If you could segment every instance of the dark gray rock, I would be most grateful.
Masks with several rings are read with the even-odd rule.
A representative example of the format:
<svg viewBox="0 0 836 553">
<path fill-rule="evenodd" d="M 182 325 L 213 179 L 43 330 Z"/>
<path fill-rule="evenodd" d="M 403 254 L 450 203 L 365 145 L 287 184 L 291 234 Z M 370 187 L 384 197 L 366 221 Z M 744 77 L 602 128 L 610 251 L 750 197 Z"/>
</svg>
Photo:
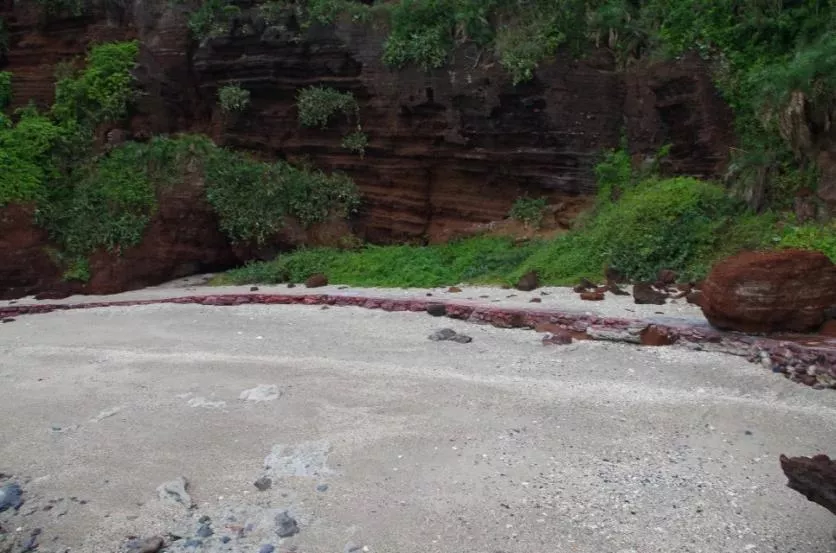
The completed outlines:
<svg viewBox="0 0 836 553">
<path fill-rule="evenodd" d="M 0 512 L 3 512 L 11 508 L 17 510 L 24 504 L 23 496 L 23 490 L 18 484 L 12 483 L 0 487 Z"/>
<path fill-rule="evenodd" d="M 453 330 L 448 328 L 444 328 L 435 332 L 429 336 L 429 339 L 433 341 L 446 341 L 451 339 L 456 336 L 456 332 Z"/>
<path fill-rule="evenodd" d="M 300 532 L 297 523 L 298 522 L 294 519 L 285 511 L 276 516 L 275 522 L 276 522 L 277 529 L 276 529 L 278 536 L 283 538 L 292 536 Z"/>
<path fill-rule="evenodd" d="M 272 479 L 268 477 L 264 476 L 258 479 L 254 482 L 254 486 L 260 491 L 265 491 L 271 488 L 272 484 Z"/>
<path fill-rule="evenodd" d="M 275 547 L 271 544 L 265 544 L 260 547 L 260 548 L 258 553 L 274 553 L 275 549 Z"/>
<path fill-rule="evenodd" d="M 214 532 L 209 524 L 202 524 L 198 529 L 196 533 L 197 536 L 203 538 L 207 538 L 213 535 Z"/>
<path fill-rule="evenodd" d="M 434 303 L 427 305 L 426 310 L 427 313 L 432 316 L 439 317 L 446 315 L 446 305 L 438 303 Z"/>
<path fill-rule="evenodd" d="M 156 553 L 162 549 L 164 542 L 163 538 L 159 536 L 156 536 L 143 539 L 134 539 L 128 542 L 127 549 L 129 553 Z"/>
<path fill-rule="evenodd" d="M 328 484 L 319 484 L 318 486 L 317 484 L 316 490 L 319 492 L 323 492 L 327 491 L 329 487 Z"/>
<path fill-rule="evenodd" d="M 472 337 L 465 335 L 459 334 L 457 334 L 451 338 L 450 337 L 450 341 L 456 342 L 459 343 L 468 343 L 472 342 Z"/>
</svg>

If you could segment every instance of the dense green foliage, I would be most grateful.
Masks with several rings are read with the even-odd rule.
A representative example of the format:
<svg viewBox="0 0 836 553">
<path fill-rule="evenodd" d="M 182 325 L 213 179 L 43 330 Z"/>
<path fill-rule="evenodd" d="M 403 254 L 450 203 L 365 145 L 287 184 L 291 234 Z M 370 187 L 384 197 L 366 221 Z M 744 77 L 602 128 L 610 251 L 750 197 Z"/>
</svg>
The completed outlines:
<svg viewBox="0 0 836 553">
<path fill-rule="evenodd" d="M 219 214 L 221 226 L 233 240 L 264 241 L 282 227 L 290 216 L 307 226 L 331 215 L 348 215 L 358 204 L 357 190 L 347 177 L 292 167 L 284 162 L 266 164 L 216 146 L 207 138 L 198 136 L 156 137 L 145 143 L 126 142 L 99 153 L 93 142 L 94 129 L 103 122 L 119 120 L 127 114 L 135 95 L 132 74 L 137 48 L 136 42 L 103 44 L 91 49 L 84 69 L 63 68 L 57 81 L 55 103 L 47 113 L 39 113 L 34 107 L 18 110 L 13 118 L 0 118 L 0 203 L 35 201 L 38 223 L 47 229 L 59 248 L 52 257 L 65 268 L 65 278 L 83 280 L 89 276 L 88 255 L 101 248 L 118 252 L 140 242 L 146 227 L 157 208 L 158 194 L 166 187 L 182 182 L 186 176 L 204 180 L 207 198 Z M 244 102 L 237 92 L 230 107 L 239 108 Z M 7 73 L 0 73 L 0 94 L 8 82 Z"/>
<path fill-rule="evenodd" d="M 653 279 L 660 269 L 674 269 L 686 278 L 698 279 L 705 275 L 715 260 L 745 249 L 796 247 L 821 250 L 836 261 L 836 225 L 797 225 L 769 213 L 755 214 L 739 202 L 729 197 L 722 186 L 686 177 L 662 178 L 630 169 L 629 158 L 622 150 L 606 153 L 597 170 L 601 192 L 594 210 L 580 221 L 574 230 L 551 239 L 537 239 L 520 245 L 511 237 L 477 237 L 448 244 L 423 247 L 407 246 L 371 246 L 355 251 L 332 249 L 309 249 L 279 256 L 275 261 L 250 264 L 221 276 L 216 283 L 301 282 L 315 272 L 325 272 L 332 282 L 361 286 L 429 287 L 462 283 L 512 283 L 528 270 L 537 270 L 544 282 L 556 285 L 575 284 L 582 277 L 600 279 L 606 266 L 616 267 L 633 280 Z"/>
<path fill-rule="evenodd" d="M 20 112 L 17 124 L 13 125 L 10 120 L 3 120 L 0 127 L 0 206 L 10 202 L 25 202 L 39 199 L 44 196 L 46 179 L 54 176 L 55 169 L 51 157 L 52 150 L 62 131 L 50 119 L 38 114 L 33 108 Z"/>
<path fill-rule="evenodd" d="M 297 95 L 297 105 L 300 123 L 306 127 L 316 127 L 324 129 L 338 116 L 342 115 L 356 126 L 355 130 L 345 135 L 341 143 L 342 147 L 363 156 L 368 145 L 368 137 L 363 131 L 359 119 L 359 107 L 356 100 L 351 92 L 341 92 L 333 88 L 317 86 L 312 86 L 300 90 Z"/>
<path fill-rule="evenodd" d="M 286 217 L 293 217 L 305 226 L 324 221 L 330 214 L 345 218 L 357 208 L 359 197 L 352 181 L 343 175 L 327 175 L 319 171 L 297 168 L 283 162 L 266 164 L 252 160 L 234 152 L 210 147 L 209 154 L 204 161 L 208 199 L 219 215 L 222 229 L 235 241 L 254 241 L 261 243 L 272 236 L 284 226 Z"/>
<path fill-rule="evenodd" d="M 815 146 L 798 139 L 808 137 L 780 118 L 795 91 L 804 92 L 800 112 L 818 122 L 827 121 L 829 110 L 836 106 L 836 11 L 831 0 L 539 0 L 514 1 L 492 0 L 379 0 L 370 4 L 349 0 L 273 0 L 259 5 L 263 20 L 280 27 L 289 17 L 300 23 L 303 31 L 310 23 L 330 24 L 345 16 L 364 22 L 381 22 L 389 30 L 383 49 L 383 60 L 392 67 L 440 68 L 448 63 L 457 45 L 471 43 L 480 48 L 474 64 L 493 55 L 517 83 L 534 78 L 537 67 L 563 49 L 581 57 L 594 48 L 610 48 L 621 67 L 649 58 L 671 58 L 694 50 L 710 63 L 723 96 L 734 110 L 740 142 L 727 178 L 737 192 L 751 199 L 753 207 L 786 207 L 797 190 L 815 185 L 817 177 L 814 156 Z M 205 36 L 213 25 L 230 30 L 229 22 L 240 14 L 232 0 L 208 0 L 199 2 L 193 12 L 194 28 Z"/>
<path fill-rule="evenodd" d="M 12 73 L 5 71 L 0 71 L 0 110 L 5 109 L 10 104 L 12 97 Z"/>
<path fill-rule="evenodd" d="M 242 88 L 238 83 L 222 86 L 218 92 L 218 98 L 222 109 L 227 112 L 234 112 L 243 111 L 250 104 L 250 91 Z"/>
<path fill-rule="evenodd" d="M 317 86 L 312 86 L 299 90 L 297 97 L 297 104 L 300 123 L 306 127 L 313 127 L 326 128 L 331 120 L 340 113 L 348 118 L 355 117 L 358 111 L 358 105 L 352 93 L 348 92 L 341 92 L 333 88 Z"/>
<path fill-rule="evenodd" d="M 71 122 L 87 126 L 93 126 L 102 122 L 118 120 L 125 116 L 129 105 L 135 96 L 132 72 L 139 49 L 138 41 L 124 42 L 102 44 L 90 50 L 84 70 L 60 79 L 56 84 L 56 94 L 52 112 L 53 117 L 58 121 L 65 124 Z"/>
<path fill-rule="evenodd" d="M 545 198 L 537 198 L 521 197 L 516 200 L 509 211 L 509 217 L 524 224 L 533 228 L 538 228 L 541 226 L 547 204 Z"/>
</svg>

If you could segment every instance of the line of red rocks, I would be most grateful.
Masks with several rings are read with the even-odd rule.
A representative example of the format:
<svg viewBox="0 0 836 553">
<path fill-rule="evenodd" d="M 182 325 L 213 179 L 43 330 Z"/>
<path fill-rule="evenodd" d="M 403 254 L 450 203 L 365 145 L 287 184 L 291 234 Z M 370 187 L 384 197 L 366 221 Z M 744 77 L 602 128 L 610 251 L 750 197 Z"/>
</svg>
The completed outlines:
<svg viewBox="0 0 836 553">
<path fill-rule="evenodd" d="M 716 351 L 744 357 L 788 378 L 816 388 L 836 388 L 836 349 L 770 338 L 718 331 L 708 326 L 668 325 L 632 319 L 605 317 L 581 313 L 482 306 L 460 301 L 423 300 L 411 298 L 401 299 L 348 295 L 309 294 L 301 295 L 271 294 L 218 294 L 220 295 L 188 296 L 161 299 L 95 302 L 68 304 L 31 304 L 0 307 L 0 320 L 23 315 L 46 313 L 63 310 L 158 304 L 194 304 L 218 306 L 232 306 L 248 304 L 278 304 L 352 306 L 390 311 L 426 312 L 431 305 L 436 313 L 443 305 L 443 314 L 451 318 L 473 322 L 490 324 L 499 328 L 565 329 L 576 338 L 624 342 L 642 345 L 664 345 L 675 344 L 696 350 Z"/>
</svg>

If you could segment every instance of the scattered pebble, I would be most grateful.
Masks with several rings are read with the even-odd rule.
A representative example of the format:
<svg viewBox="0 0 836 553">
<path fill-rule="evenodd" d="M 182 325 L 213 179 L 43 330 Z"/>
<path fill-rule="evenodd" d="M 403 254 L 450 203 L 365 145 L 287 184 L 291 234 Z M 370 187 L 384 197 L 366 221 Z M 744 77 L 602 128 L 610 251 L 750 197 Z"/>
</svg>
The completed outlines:
<svg viewBox="0 0 836 553">
<path fill-rule="evenodd" d="M 275 547 L 271 544 L 265 544 L 260 547 L 259 552 L 260 553 L 274 553 L 275 549 Z"/>
<path fill-rule="evenodd" d="M 428 338 L 433 341 L 453 341 L 459 343 L 469 343 L 473 339 L 469 336 L 456 333 L 454 330 L 447 328 L 443 328 L 431 334 Z"/>
<path fill-rule="evenodd" d="M 207 538 L 213 535 L 214 532 L 209 524 L 202 524 L 198 529 L 196 533 L 197 536 L 203 538 Z"/>
<path fill-rule="evenodd" d="M 122 410 L 122 406 L 117 406 L 102 411 L 97 415 L 90 420 L 90 422 L 95 423 L 99 422 L 105 419 L 113 416 L 118 413 Z"/>
<path fill-rule="evenodd" d="M 272 484 L 272 479 L 263 475 L 254 482 L 254 486 L 260 491 L 265 491 L 271 488 Z"/>
<path fill-rule="evenodd" d="M 189 486 L 187 479 L 181 476 L 177 479 L 164 483 L 157 488 L 158 495 L 160 500 L 168 502 L 182 505 L 188 509 L 193 508 L 193 501 L 187 490 Z"/>
<path fill-rule="evenodd" d="M 316 490 L 319 492 L 325 492 L 328 490 L 329 486 L 328 484 L 324 484 L 324 483 L 316 486 Z"/>
<path fill-rule="evenodd" d="M 17 510 L 23 505 L 24 501 L 22 497 L 23 491 L 21 487 L 18 484 L 12 483 L 0 487 L 0 512 L 3 512 L 11 508 Z"/>
<path fill-rule="evenodd" d="M 300 532 L 296 520 L 289 516 L 287 512 L 285 511 L 276 516 L 275 522 L 276 522 L 278 536 L 283 538 L 292 536 Z"/>
<path fill-rule="evenodd" d="M 239 399 L 246 401 L 262 402 L 267 401 L 272 401 L 278 399 L 282 394 L 277 385 L 271 384 L 272 385 L 260 384 L 253 388 L 245 390 L 239 395 Z"/>
</svg>

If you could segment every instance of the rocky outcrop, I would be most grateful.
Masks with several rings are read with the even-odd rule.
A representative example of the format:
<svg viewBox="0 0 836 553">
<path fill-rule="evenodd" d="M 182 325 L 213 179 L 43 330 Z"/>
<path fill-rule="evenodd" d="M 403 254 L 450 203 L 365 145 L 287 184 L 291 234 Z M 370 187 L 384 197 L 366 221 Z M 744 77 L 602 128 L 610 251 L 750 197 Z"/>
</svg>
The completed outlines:
<svg viewBox="0 0 836 553">
<path fill-rule="evenodd" d="M 836 515 L 836 460 L 832 460 L 826 455 L 817 455 L 813 457 L 795 457 L 791 458 L 781 455 L 780 459 L 781 467 L 788 480 L 788 487 L 804 495 L 807 499 L 820 505 Z"/>
<path fill-rule="evenodd" d="M 90 263 L 91 278 L 84 288 L 85 293 L 98 294 L 110 294 L 157 284 L 180 277 L 228 268 L 240 263 L 228 239 L 219 229 L 217 217 L 206 200 L 201 179 L 191 176 L 178 186 L 163 190 L 158 197 L 159 207 L 152 218 L 141 243 L 119 253 L 100 251 L 91 256 Z"/>
<path fill-rule="evenodd" d="M 703 286 L 701 304 L 702 310 L 711 324 L 720 329 L 759 333 L 784 331 L 803 332 L 816 330 L 825 320 L 825 310 L 836 304 L 836 267 L 823 253 L 799 250 L 785 250 L 769 252 L 745 252 L 716 264 Z"/>
<path fill-rule="evenodd" d="M 617 146 L 622 128 L 626 130 L 636 157 L 648 156 L 664 143 L 672 143 L 672 170 L 704 176 L 718 173 L 732 140 L 730 120 L 712 89 L 706 68 L 693 58 L 624 73 L 617 70 L 610 54 L 601 51 L 580 62 L 565 54 L 542 66 L 532 81 L 515 87 L 491 54 L 467 46 L 458 50 L 448 67 L 428 73 L 415 69 L 392 72 L 380 62 L 383 37 L 375 28 L 343 24 L 300 31 L 289 24 L 283 31 L 241 21 L 229 35 L 197 43 L 190 38 L 183 5 L 165 0 L 147 0 L 124 3 L 92 1 L 93 9 L 81 17 L 44 17 L 37 2 L 0 1 L 0 13 L 9 27 L 9 53 L 0 60 L 0 69 L 13 72 L 14 109 L 32 100 L 44 108 L 52 101 L 55 69 L 59 63 L 80 60 L 93 42 L 139 38 L 141 46 L 136 76 L 142 93 L 128 123 L 126 136 L 141 140 L 157 133 L 207 132 L 220 144 L 251 151 L 260 158 L 311 162 L 324 169 L 344 171 L 357 182 L 364 204 L 352 227 L 361 238 L 380 243 L 399 241 L 443 241 L 505 217 L 515 199 L 523 195 L 548 197 L 550 216 L 565 227 L 589 204 L 596 191 L 592 169 L 603 149 Z M 118 259 L 102 253 L 92 258 L 93 280 L 87 289 L 114 291 L 184 273 L 190 267 L 221 266 L 229 257 L 228 245 L 219 241 L 217 232 L 183 226 L 209 223 L 201 206 L 175 199 L 165 210 L 167 220 L 149 228 L 142 245 Z M 352 92 L 359 103 L 361 125 L 371 140 L 364 157 L 344 150 L 340 144 L 349 122 L 338 122 L 328 130 L 300 128 L 295 103 L 298 89 L 314 84 Z M 216 100 L 218 88 L 234 81 L 251 92 L 249 109 L 232 115 L 221 111 Z M 39 290 L 46 275 L 0 279 L 0 289 Z M 264 248 L 235 248 L 236 261 L 265 256 L 285 246 L 277 242 Z M 173 241 L 162 227 L 178 219 L 183 242 Z"/>
<path fill-rule="evenodd" d="M 384 37 L 379 31 L 343 25 L 332 28 L 315 28 L 306 34 L 261 29 L 251 21 L 250 33 L 205 41 L 195 53 L 193 66 L 203 102 L 198 112 L 212 112 L 212 133 L 219 142 L 260 152 L 279 152 L 291 159 L 312 158 L 320 166 L 349 173 L 359 185 L 366 205 L 356 227 L 364 237 L 377 242 L 421 238 L 437 241 L 456 235 L 471 225 L 504 219 L 515 199 L 523 195 L 544 196 L 569 221 L 586 206 L 596 189 L 592 169 L 603 149 L 616 147 L 625 125 L 637 157 L 653 154 L 663 143 L 672 143 L 671 170 L 701 176 L 718 175 L 732 143 L 729 109 L 722 106 L 705 67 L 694 58 L 628 74 L 620 73 L 606 51 L 577 62 L 567 54 L 541 66 L 532 81 L 516 86 L 490 53 L 463 47 L 446 68 L 428 73 L 415 69 L 392 72 L 380 62 Z M 341 136 L 352 129 L 347 121 L 328 130 L 299 128 L 295 103 L 297 90 L 310 85 L 324 85 L 353 93 L 360 105 L 360 120 L 371 142 L 363 158 L 340 148 Z M 250 109 L 233 117 L 223 113 L 215 100 L 219 86 L 238 82 L 252 93 Z"/>
</svg>

